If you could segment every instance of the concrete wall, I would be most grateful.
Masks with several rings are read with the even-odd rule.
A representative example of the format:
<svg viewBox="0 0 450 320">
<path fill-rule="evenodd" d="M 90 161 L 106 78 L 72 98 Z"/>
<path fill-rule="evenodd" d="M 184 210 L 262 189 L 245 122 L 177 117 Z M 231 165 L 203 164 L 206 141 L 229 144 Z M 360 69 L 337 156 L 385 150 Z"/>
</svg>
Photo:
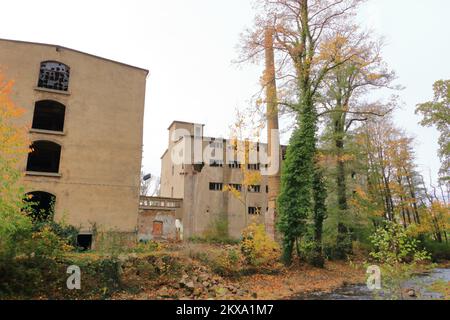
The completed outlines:
<svg viewBox="0 0 450 320">
<path fill-rule="evenodd" d="M 145 91 L 147 71 L 78 52 L 73 50 L 46 45 L 0 40 L 0 66 L 8 79 L 16 80 L 12 99 L 27 111 L 21 124 L 31 127 L 34 107 L 36 101 L 47 99 L 58 101 L 66 106 L 64 134 L 30 133 L 30 141 L 47 140 L 56 142 L 62 146 L 59 177 L 50 177 L 46 175 L 35 176 L 25 175 L 24 180 L 27 191 L 45 191 L 56 195 L 56 220 L 64 219 L 68 223 L 88 231 L 92 224 L 96 224 L 98 228 L 123 232 L 136 232 L 139 197 L 139 179 L 141 163 Z M 36 88 L 39 74 L 40 62 L 48 60 L 61 62 L 71 67 L 68 93 Z M 27 158 L 21 160 L 21 169 L 25 172 Z"/>
</svg>

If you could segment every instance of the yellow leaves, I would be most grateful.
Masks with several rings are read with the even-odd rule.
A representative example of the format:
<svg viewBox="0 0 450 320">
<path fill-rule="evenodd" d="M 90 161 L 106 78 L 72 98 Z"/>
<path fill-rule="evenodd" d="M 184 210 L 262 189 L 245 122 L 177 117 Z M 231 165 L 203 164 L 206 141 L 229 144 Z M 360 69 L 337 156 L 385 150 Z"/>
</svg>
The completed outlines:
<svg viewBox="0 0 450 320">
<path fill-rule="evenodd" d="M 367 80 L 371 81 L 372 82 L 373 82 L 382 78 L 384 76 L 381 74 L 369 73 L 371 74 L 366 75 Z"/>
<path fill-rule="evenodd" d="M 266 233 L 264 225 L 260 224 L 253 223 L 244 230 L 242 234 L 241 251 L 243 254 L 247 263 L 254 266 L 261 266 L 273 263 L 275 261 L 279 258 L 279 248 L 276 242 L 270 239 Z"/>
</svg>

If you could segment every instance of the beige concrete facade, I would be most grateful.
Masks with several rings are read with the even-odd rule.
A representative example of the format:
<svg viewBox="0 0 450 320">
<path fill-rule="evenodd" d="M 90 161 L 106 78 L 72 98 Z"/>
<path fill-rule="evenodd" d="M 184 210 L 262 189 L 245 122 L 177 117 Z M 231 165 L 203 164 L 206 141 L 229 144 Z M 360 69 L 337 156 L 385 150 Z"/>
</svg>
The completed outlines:
<svg viewBox="0 0 450 320">
<path fill-rule="evenodd" d="M 239 238 L 243 229 L 251 222 L 265 223 L 265 215 L 268 209 L 267 196 L 267 176 L 261 175 L 260 192 L 247 193 L 244 204 L 229 192 L 210 190 L 210 183 L 239 184 L 243 184 L 243 173 L 241 169 L 232 167 L 225 161 L 227 152 L 227 141 L 203 136 L 203 125 L 176 121 L 169 128 L 169 146 L 161 159 L 161 196 L 178 198 L 183 199 L 183 208 L 182 221 L 185 239 L 194 236 L 201 236 L 212 228 L 216 220 L 227 219 L 229 237 Z M 195 143 L 204 152 L 211 143 L 217 142 L 214 154 L 223 153 L 224 164 L 218 167 L 212 166 L 208 163 L 209 159 L 203 155 L 201 161 L 205 162 L 204 166 L 195 165 L 194 157 Z M 249 214 L 249 207 L 261 208 L 260 214 Z M 265 150 L 266 144 L 259 144 L 260 150 Z"/>
<path fill-rule="evenodd" d="M 148 71 L 59 46 L 22 42 L 0 39 L 0 67 L 7 78 L 15 81 L 14 91 L 12 97 L 16 104 L 26 109 L 22 124 L 31 128 L 35 103 L 42 100 L 53 100 L 65 105 L 64 131 L 60 132 L 30 130 L 29 138 L 31 142 L 40 140 L 51 141 L 61 145 L 59 172 L 55 174 L 26 172 L 26 157 L 21 163 L 27 192 L 44 191 L 56 195 L 55 212 L 55 220 L 64 219 L 66 223 L 79 227 L 84 232 L 91 232 L 93 225 L 103 230 L 136 234 L 139 200 L 139 185 L 142 150 L 144 106 L 146 82 Z M 57 61 L 70 67 L 70 75 L 68 92 L 37 87 L 41 61 Z"/>
</svg>

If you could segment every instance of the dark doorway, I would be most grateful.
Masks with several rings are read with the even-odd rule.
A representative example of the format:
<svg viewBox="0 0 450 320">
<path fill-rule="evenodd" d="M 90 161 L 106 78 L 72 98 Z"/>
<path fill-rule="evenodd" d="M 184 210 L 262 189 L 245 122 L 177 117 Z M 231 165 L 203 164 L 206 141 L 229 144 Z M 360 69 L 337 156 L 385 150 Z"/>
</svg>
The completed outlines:
<svg viewBox="0 0 450 320">
<path fill-rule="evenodd" d="M 87 251 L 91 249 L 92 245 L 92 235 L 90 234 L 79 234 L 77 237 L 77 247 L 82 249 L 83 251 Z"/>
<path fill-rule="evenodd" d="M 29 206 L 26 209 L 27 214 L 32 218 L 33 222 L 43 222 L 48 221 L 53 219 L 54 213 L 54 208 L 56 197 L 52 194 L 45 192 L 39 191 L 34 192 L 26 194 L 25 200 Z"/>
<path fill-rule="evenodd" d="M 31 145 L 32 152 L 28 155 L 27 170 L 28 171 L 38 172 L 57 173 L 59 172 L 59 168 L 61 151 L 61 146 L 55 143 L 48 141 L 36 141 Z"/>
<path fill-rule="evenodd" d="M 63 132 L 64 128 L 65 109 L 64 105 L 58 102 L 50 100 L 45 100 L 36 102 L 34 112 L 32 127 L 33 129 L 37 129 L 54 131 Z"/>
</svg>

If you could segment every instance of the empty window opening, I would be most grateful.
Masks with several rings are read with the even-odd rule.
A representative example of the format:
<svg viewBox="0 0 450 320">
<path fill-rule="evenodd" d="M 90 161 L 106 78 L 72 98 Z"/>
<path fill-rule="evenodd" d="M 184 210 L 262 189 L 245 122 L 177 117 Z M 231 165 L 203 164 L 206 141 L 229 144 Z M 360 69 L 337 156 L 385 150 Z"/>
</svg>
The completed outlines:
<svg viewBox="0 0 450 320">
<path fill-rule="evenodd" d="M 32 127 L 33 129 L 37 129 L 55 131 L 63 132 L 64 128 L 65 109 L 64 105 L 58 102 L 50 100 L 45 100 L 36 102 L 34 112 Z"/>
<path fill-rule="evenodd" d="M 31 146 L 31 151 L 28 156 L 27 167 L 27 171 L 39 172 L 54 173 L 58 173 L 59 169 L 61 150 L 61 146 L 55 143 L 48 141 L 35 141 Z"/>
<path fill-rule="evenodd" d="M 261 207 L 249 207 L 248 210 L 248 214 L 251 215 L 260 215 L 261 213 Z"/>
<path fill-rule="evenodd" d="M 261 186 L 259 185 L 252 185 L 248 186 L 248 191 L 252 193 L 260 193 L 261 191 Z"/>
<path fill-rule="evenodd" d="M 260 164 L 248 164 L 248 170 L 260 170 Z"/>
<path fill-rule="evenodd" d="M 92 234 L 79 234 L 77 237 L 77 247 L 84 251 L 87 251 L 91 249 L 92 247 L 92 241 L 93 239 Z"/>
<path fill-rule="evenodd" d="M 53 61 L 46 61 L 41 63 L 39 76 L 38 87 L 56 90 L 64 91 L 68 91 L 69 82 L 70 74 L 70 68 L 65 64 Z"/>
<path fill-rule="evenodd" d="M 229 168 L 234 169 L 239 169 L 241 168 L 241 164 L 237 161 L 233 161 L 229 164 Z"/>
<path fill-rule="evenodd" d="M 240 184 L 229 184 L 229 187 L 233 189 L 238 191 L 239 192 L 243 191 L 242 190 L 242 185 Z"/>
<path fill-rule="evenodd" d="M 25 211 L 30 218 L 35 222 L 42 222 L 49 221 L 53 220 L 54 213 L 54 209 L 56 198 L 53 194 L 41 191 L 37 191 L 26 194 L 25 199 Z"/>
<path fill-rule="evenodd" d="M 223 183 L 210 183 L 209 185 L 209 189 L 212 191 L 222 191 L 223 189 Z"/>
</svg>

